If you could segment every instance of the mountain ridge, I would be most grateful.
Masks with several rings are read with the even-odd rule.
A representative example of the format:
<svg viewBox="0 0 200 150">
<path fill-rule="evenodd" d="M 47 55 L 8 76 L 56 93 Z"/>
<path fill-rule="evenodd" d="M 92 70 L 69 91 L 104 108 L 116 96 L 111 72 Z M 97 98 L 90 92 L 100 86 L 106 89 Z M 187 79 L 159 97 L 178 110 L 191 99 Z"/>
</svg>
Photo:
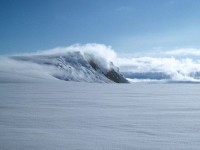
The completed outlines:
<svg viewBox="0 0 200 150">
<path fill-rule="evenodd" d="M 128 79 L 127 81 L 124 76 L 119 72 L 119 68 L 118 68 L 111 62 L 109 62 L 103 58 L 99 56 L 97 57 L 90 53 L 82 53 L 78 51 L 73 51 L 75 52 L 67 52 L 62 54 L 44 55 L 38 55 L 16 56 L 12 56 L 9 58 L 22 62 L 27 62 L 37 64 L 41 66 L 44 70 L 54 77 L 58 79 L 68 81 L 89 82 L 110 83 L 114 82 L 117 83 L 128 83 Z"/>
</svg>

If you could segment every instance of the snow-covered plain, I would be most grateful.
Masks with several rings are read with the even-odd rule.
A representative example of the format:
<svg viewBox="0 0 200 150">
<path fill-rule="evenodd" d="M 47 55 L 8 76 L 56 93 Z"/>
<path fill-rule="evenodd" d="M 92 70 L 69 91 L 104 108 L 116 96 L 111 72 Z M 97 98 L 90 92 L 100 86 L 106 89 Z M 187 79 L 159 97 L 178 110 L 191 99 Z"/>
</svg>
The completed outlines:
<svg viewBox="0 0 200 150">
<path fill-rule="evenodd" d="M 27 78 L 26 82 L 0 82 L 0 149 L 3 150 L 123 150 L 131 150 L 140 149 L 155 150 L 157 149 L 166 150 L 172 149 L 181 150 L 185 149 L 196 150 L 200 149 L 200 101 L 199 84 L 189 84 L 145 83 L 123 84 L 81 83 L 82 82 L 69 82 L 53 80 L 35 80 L 31 82 Z"/>
<path fill-rule="evenodd" d="M 200 75 L 200 59 L 164 57 L 163 58 L 157 57 L 123 58 L 118 56 L 111 48 L 104 45 L 96 44 L 88 44 L 86 45 L 76 45 L 65 48 L 58 48 L 38 53 L 10 56 L 0 56 L 0 150 L 146 150 L 167 150 L 171 149 L 180 150 L 199 150 L 200 146 L 200 95 L 199 91 Z M 126 76 L 133 84 L 117 84 L 113 82 L 120 81 Z"/>
</svg>

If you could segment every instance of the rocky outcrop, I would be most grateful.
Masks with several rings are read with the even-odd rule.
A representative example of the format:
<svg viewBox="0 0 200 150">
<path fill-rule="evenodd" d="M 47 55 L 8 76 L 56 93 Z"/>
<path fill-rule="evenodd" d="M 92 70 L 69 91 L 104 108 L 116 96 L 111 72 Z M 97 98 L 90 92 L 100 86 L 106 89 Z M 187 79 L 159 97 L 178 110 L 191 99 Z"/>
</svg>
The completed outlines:
<svg viewBox="0 0 200 150">
<path fill-rule="evenodd" d="M 90 60 L 89 63 L 94 70 L 99 71 L 101 71 L 102 75 L 103 73 L 105 76 L 106 77 L 116 83 L 129 83 L 124 76 L 119 73 L 119 70 L 118 67 L 116 72 L 114 68 L 115 67 L 111 61 L 110 65 L 111 63 L 110 69 L 109 69 L 104 72 L 102 71 L 100 70 L 100 68 L 94 61 Z"/>
</svg>

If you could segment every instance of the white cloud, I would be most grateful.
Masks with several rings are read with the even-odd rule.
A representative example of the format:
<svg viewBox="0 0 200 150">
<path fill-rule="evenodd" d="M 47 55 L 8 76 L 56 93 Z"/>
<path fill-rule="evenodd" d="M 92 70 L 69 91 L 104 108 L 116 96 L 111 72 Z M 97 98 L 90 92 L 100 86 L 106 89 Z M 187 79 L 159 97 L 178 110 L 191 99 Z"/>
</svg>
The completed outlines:
<svg viewBox="0 0 200 150">
<path fill-rule="evenodd" d="M 119 66 L 121 71 L 126 72 L 144 73 L 153 72 L 161 72 L 165 74 L 170 76 L 172 80 L 179 81 L 197 81 L 199 77 L 195 76 L 195 74 L 200 72 L 200 60 L 194 60 L 190 58 L 188 58 L 178 59 L 173 57 L 169 58 L 165 57 L 166 58 L 160 57 L 140 57 L 136 58 L 133 58 L 129 59 L 125 58 L 119 58 L 116 60 L 116 64 Z"/>
<path fill-rule="evenodd" d="M 180 56 L 200 56 L 200 49 L 188 48 L 184 49 L 177 49 L 163 52 L 163 54 L 167 55 Z"/>
<path fill-rule="evenodd" d="M 147 57 L 121 57 L 113 50 L 111 46 L 107 46 L 102 44 L 91 43 L 93 44 L 87 44 L 83 45 L 77 44 L 67 47 L 60 47 L 48 50 L 43 51 L 39 51 L 30 55 L 64 55 L 65 53 L 79 51 L 84 57 L 88 54 L 93 57 L 93 59 L 97 60 L 101 65 L 109 65 L 110 60 L 111 61 L 120 68 L 120 71 L 127 72 L 137 72 L 141 73 L 148 72 L 162 72 L 166 74 L 171 76 L 172 80 L 176 80 L 180 81 L 185 80 L 191 81 L 195 80 L 195 81 L 200 79 L 200 77 L 194 75 L 200 73 L 200 59 L 195 59 L 189 56 L 200 56 L 200 49 L 177 49 L 169 51 L 161 51 L 157 53 L 157 55 L 153 54 L 153 55 L 149 54 L 145 55 Z M 8 70 L 8 67 L 12 71 L 20 70 L 20 72 L 32 72 L 30 73 L 43 76 L 42 72 L 45 74 L 51 72 L 51 68 L 45 68 L 35 64 L 25 63 L 27 64 L 19 64 L 19 62 L 15 62 L 10 60 L 4 60 L 0 59 L 0 70 Z M 183 55 L 185 57 L 179 57 Z M 16 69 L 13 69 L 13 65 L 14 67 Z"/>
<path fill-rule="evenodd" d="M 91 43 L 87 44 L 80 45 L 82 44 L 76 44 L 66 47 L 59 47 L 52 49 L 39 51 L 35 53 L 32 53 L 32 55 L 56 55 L 63 54 L 69 52 L 73 52 L 78 51 L 82 53 L 82 54 L 87 53 L 92 53 L 92 54 L 100 56 L 105 58 L 111 60 L 115 59 L 116 55 L 115 51 L 113 50 L 111 46 L 107 46 L 103 44 Z"/>
</svg>

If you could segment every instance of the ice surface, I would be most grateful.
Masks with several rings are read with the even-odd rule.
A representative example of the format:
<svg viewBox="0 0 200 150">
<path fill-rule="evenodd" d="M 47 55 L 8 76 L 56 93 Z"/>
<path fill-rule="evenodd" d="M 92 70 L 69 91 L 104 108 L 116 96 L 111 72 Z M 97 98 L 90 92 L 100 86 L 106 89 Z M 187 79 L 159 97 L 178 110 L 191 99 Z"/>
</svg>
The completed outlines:
<svg viewBox="0 0 200 150">
<path fill-rule="evenodd" d="M 166 150 L 173 149 L 180 150 L 187 149 L 198 150 L 200 146 L 200 103 L 199 84 L 150 84 L 146 83 L 124 84 L 105 84 L 55 81 L 54 80 L 44 81 L 39 80 L 39 82 L 26 82 L 16 83 L 8 82 L 0 83 L 0 149 L 3 150 L 93 150 L 146 150 L 152 150 L 159 149 Z"/>
</svg>

